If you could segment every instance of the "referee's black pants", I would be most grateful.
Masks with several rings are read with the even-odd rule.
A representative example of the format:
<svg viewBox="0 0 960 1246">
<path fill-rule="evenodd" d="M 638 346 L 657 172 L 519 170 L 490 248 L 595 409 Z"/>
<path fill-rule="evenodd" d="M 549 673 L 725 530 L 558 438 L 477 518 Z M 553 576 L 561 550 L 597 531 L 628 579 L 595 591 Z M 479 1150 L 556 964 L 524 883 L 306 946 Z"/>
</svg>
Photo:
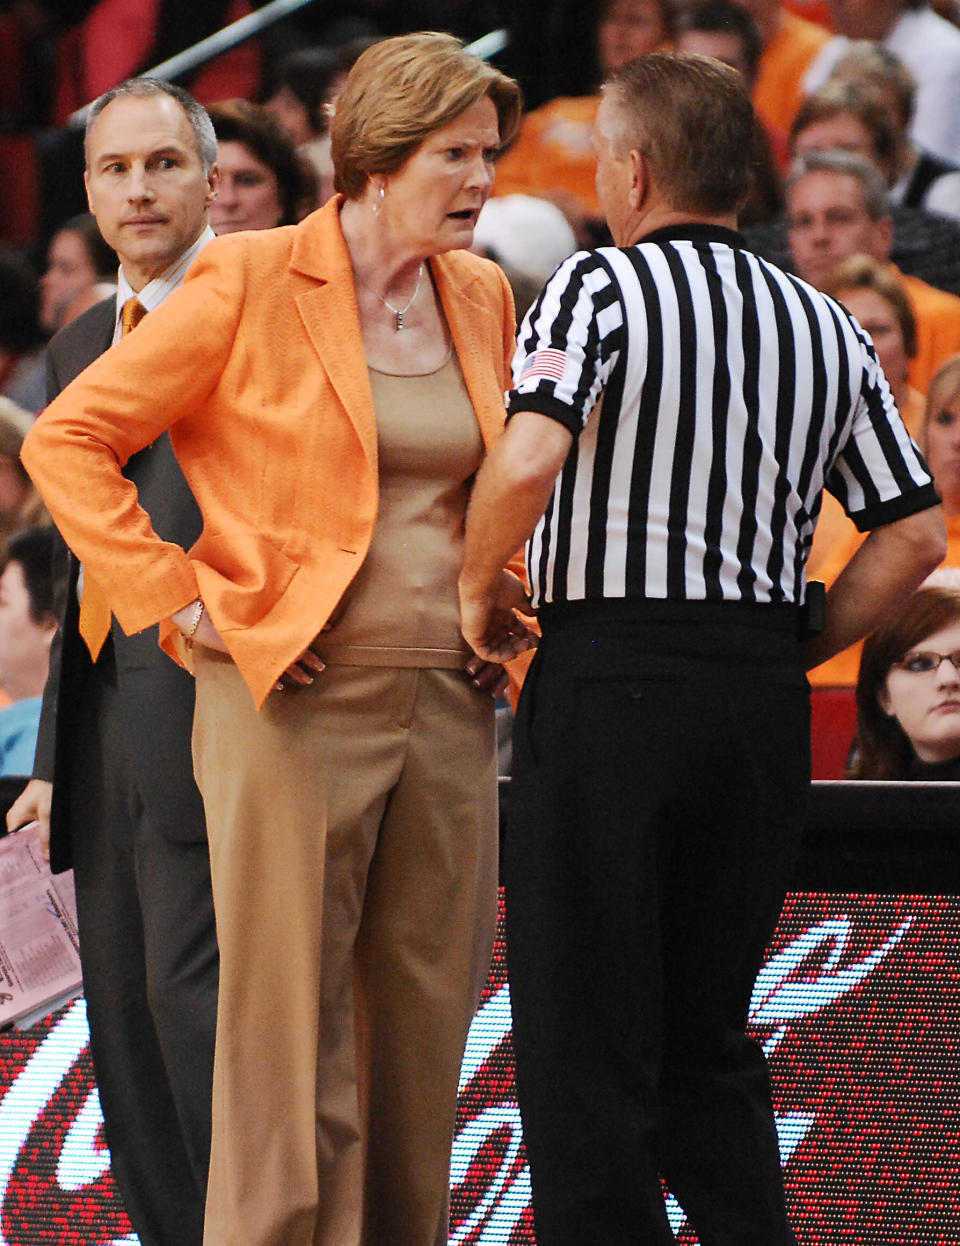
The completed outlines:
<svg viewBox="0 0 960 1246">
<path fill-rule="evenodd" d="M 799 660 L 793 613 L 788 608 L 642 602 L 625 609 L 559 607 L 544 611 L 544 637 L 521 698 L 515 730 L 513 780 L 504 864 L 509 959 L 519 1098 L 531 1169 L 537 1246 L 657 1246 L 673 1242 L 660 1182 L 662 1176 L 685 1210 L 703 1246 L 796 1246 L 786 1218 L 776 1130 L 764 1054 L 744 1033 L 752 987 L 782 904 L 802 826 L 809 779 L 809 692 Z"/>
</svg>

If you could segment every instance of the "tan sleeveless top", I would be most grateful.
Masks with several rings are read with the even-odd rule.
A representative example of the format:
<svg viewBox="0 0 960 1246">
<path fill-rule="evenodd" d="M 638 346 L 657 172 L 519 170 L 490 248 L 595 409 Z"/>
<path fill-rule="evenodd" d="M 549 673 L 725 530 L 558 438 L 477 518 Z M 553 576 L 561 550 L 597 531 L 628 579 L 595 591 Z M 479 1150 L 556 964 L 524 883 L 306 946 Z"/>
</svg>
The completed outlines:
<svg viewBox="0 0 960 1246">
<path fill-rule="evenodd" d="M 462 558 L 464 516 L 471 480 L 485 453 L 478 425 L 454 351 L 432 374 L 396 376 L 368 368 L 378 426 L 379 512 L 369 553 L 315 647 L 330 664 L 462 668 L 470 652 L 461 636 L 456 585 Z"/>
</svg>

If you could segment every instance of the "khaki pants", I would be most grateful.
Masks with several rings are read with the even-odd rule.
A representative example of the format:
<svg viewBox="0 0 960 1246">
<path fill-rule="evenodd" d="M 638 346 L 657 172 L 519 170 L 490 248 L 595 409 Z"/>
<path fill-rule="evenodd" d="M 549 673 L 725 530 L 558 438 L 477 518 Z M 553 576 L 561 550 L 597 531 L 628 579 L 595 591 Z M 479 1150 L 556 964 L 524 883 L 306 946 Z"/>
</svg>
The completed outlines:
<svg viewBox="0 0 960 1246">
<path fill-rule="evenodd" d="M 197 776 L 207 813 L 221 968 L 213 1108 L 213 1138 L 204 1246 L 446 1246 L 449 1165 L 462 1048 L 487 972 L 496 912 L 496 775 L 492 702 L 457 671 L 331 666 L 308 689 L 272 694 L 259 715 L 234 665 L 220 655 L 199 649 L 194 747 Z"/>
</svg>

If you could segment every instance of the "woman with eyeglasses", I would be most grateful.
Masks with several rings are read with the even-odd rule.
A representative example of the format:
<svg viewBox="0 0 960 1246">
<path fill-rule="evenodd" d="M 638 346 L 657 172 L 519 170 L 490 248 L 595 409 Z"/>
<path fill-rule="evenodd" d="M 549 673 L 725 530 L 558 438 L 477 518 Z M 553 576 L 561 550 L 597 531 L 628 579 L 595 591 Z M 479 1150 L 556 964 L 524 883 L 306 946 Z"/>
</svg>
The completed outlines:
<svg viewBox="0 0 960 1246">
<path fill-rule="evenodd" d="M 853 762 L 847 777 L 857 779 L 960 781 L 960 590 L 948 587 L 929 587 L 919 590 L 864 643 L 856 692 L 858 719 Z"/>
</svg>

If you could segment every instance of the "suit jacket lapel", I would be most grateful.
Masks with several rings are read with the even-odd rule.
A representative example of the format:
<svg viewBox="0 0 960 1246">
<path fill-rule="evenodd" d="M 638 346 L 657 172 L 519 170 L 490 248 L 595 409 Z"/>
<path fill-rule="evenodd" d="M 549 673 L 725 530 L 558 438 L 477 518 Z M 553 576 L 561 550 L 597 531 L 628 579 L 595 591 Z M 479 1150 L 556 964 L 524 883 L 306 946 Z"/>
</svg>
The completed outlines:
<svg viewBox="0 0 960 1246">
<path fill-rule="evenodd" d="M 96 305 L 61 332 L 65 335 L 58 342 L 56 337 L 48 350 L 56 362 L 54 383 L 48 394 L 48 400 L 54 397 L 112 345 L 116 310 L 115 296 L 111 296 Z M 48 375 L 48 391 L 50 379 Z"/>
</svg>

